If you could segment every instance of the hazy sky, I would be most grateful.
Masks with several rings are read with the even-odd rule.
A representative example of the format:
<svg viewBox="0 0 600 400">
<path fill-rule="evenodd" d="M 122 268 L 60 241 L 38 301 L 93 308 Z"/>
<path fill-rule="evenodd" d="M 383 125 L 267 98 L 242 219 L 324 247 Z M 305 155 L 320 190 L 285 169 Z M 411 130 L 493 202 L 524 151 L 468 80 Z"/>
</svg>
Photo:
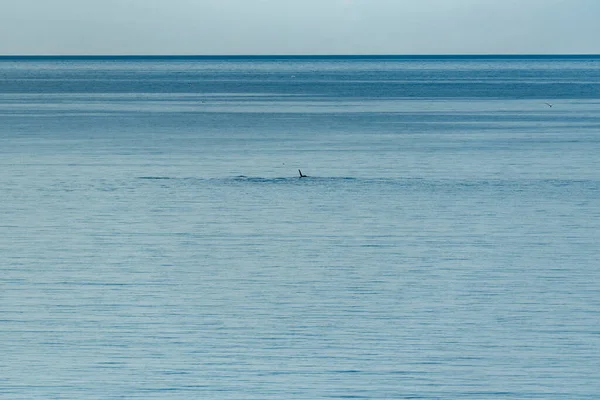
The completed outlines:
<svg viewBox="0 0 600 400">
<path fill-rule="evenodd" d="M 0 55 L 24 54 L 405 54 L 600 53 L 600 0 L 0 0 Z"/>
</svg>

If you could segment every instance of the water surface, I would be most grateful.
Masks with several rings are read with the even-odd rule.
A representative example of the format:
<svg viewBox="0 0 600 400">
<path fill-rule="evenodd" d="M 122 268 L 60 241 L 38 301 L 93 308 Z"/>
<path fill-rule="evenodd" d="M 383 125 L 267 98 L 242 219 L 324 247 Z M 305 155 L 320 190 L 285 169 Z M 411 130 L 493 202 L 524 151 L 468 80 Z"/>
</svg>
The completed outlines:
<svg viewBox="0 0 600 400">
<path fill-rule="evenodd" d="M 418 399 L 597 399 L 600 395 L 600 272 L 598 268 L 600 233 L 600 61 L 597 57 L 247 58 L 0 58 L 0 354 L 0 396 L 12 399 L 317 399 L 321 398 Z M 299 179 L 298 168 L 310 177 Z"/>
</svg>

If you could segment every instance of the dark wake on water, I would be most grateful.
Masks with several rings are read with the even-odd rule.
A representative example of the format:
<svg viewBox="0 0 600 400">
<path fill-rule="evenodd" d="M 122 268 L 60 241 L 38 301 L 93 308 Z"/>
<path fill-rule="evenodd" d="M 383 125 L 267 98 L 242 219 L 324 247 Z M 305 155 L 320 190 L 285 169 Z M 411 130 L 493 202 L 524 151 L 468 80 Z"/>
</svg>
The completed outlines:
<svg viewBox="0 0 600 400">
<path fill-rule="evenodd" d="M 281 184 L 296 183 L 300 181 L 304 182 L 309 181 L 315 183 L 332 183 L 354 181 L 358 181 L 358 178 L 346 177 L 321 177 L 315 176 L 298 178 L 298 176 L 294 177 L 274 177 L 270 178 L 264 177 L 254 177 L 242 175 L 224 178 L 207 178 L 187 177 L 183 178 L 160 176 L 141 176 L 136 179 L 149 180 L 163 180 L 184 181 L 188 182 L 192 181 L 220 183 L 247 183 L 270 184 Z"/>
</svg>

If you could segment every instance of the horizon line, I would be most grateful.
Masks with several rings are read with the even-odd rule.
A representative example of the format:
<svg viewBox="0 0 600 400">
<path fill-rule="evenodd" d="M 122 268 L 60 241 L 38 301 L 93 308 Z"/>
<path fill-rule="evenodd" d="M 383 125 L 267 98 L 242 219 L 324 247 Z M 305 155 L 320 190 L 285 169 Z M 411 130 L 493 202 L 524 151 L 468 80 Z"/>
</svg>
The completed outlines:
<svg viewBox="0 0 600 400">
<path fill-rule="evenodd" d="M 487 54 L 475 53 L 460 53 L 462 54 L 444 53 L 437 54 L 431 53 L 426 54 L 10 54 L 0 55 L 0 59 L 49 59 L 53 58 L 68 59 L 165 59 L 169 58 L 186 59 L 216 59 L 237 58 L 241 59 L 245 58 L 266 59 L 307 59 L 311 58 L 324 59 L 335 59 L 354 58 L 375 59 L 394 58 L 398 59 L 439 58 L 505 58 L 509 59 L 526 58 L 549 58 L 553 57 L 568 58 L 593 58 L 600 57 L 600 53 L 491 53 Z"/>
</svg>

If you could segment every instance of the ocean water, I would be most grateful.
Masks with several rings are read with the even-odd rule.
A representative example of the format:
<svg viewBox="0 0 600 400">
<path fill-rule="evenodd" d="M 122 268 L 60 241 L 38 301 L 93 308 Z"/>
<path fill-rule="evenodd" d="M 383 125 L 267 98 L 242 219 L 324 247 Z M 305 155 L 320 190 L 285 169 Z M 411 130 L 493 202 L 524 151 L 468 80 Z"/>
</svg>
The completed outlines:
<svg viewBox="0 0 600 400">
<path fill-rule="evenodd" d="M 600 391 L 600 57 L 288 57 L 96 58 L 0 58 L 0 399 L 599 399 Z M 310 177 L 299 179 L 298 169 Z"/>
</svg>

